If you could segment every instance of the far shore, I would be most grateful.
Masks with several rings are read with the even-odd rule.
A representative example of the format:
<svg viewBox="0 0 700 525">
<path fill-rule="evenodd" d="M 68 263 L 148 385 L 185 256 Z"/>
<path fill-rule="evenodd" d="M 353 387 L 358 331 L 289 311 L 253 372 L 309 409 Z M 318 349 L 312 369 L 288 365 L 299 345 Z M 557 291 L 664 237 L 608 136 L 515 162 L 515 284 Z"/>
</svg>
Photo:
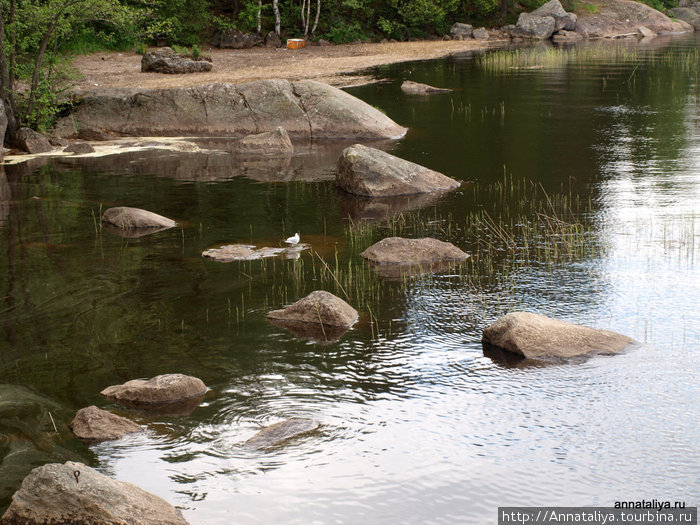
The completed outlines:
<svg viewBox="0 0 700 525">
<path fill-rule="evenodd" d="M 72 63 L 82 77 L 74 89 L 78 91 L 91 91 L 97 88 L 156 88 L 183 87 L 222 82 L 237 84 L 263 79 L 282 78 L 290 80 L 312 79 L 338 87 L 347 87 L 368 82 L 372 79 L 363 74 L 368 68 L 400 62 L 435 59 L 463 52 L 487 49 L 505 44 L 509 40 L 450 40 L 310 46 L 297 50 L 260 47 L 239 50 L 211 48 L 203 52 L 212 58 L 214 66 L 212 72 L 181 75 L 169 75 L 140 72 L 141 55 L 131 52 L 106 52 L 77 56 Z"/>
</svg>

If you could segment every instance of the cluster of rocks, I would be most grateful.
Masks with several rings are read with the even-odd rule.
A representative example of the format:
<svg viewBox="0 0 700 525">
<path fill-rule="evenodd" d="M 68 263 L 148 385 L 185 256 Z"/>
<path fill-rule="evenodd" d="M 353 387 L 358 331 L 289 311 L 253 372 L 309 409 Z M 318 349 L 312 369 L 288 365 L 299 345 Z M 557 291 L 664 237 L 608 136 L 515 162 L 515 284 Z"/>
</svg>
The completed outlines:
<svg viewBox="0 0 700 525">
<path fill-rule="evenodd" d="M 679 3 L 679 7 L 669 9 L 669 15 L 677 19 L 685 22 L 692 26 L 696 31 L 700 31 L 700 2 L 688 0 L 681 0 Z"/>
<path fill-rule="evenodd" d="M 150 72 L 168 74 L 181 74 L 205 72 L 211 71 L 213 66 L 210 58 L 205 56 L 193 57 L 179 54 L 169 47 L 163 47 L 158 49 L 146 52 L 143 56 L 141 62 L 141 72 Z"/>
</svg>

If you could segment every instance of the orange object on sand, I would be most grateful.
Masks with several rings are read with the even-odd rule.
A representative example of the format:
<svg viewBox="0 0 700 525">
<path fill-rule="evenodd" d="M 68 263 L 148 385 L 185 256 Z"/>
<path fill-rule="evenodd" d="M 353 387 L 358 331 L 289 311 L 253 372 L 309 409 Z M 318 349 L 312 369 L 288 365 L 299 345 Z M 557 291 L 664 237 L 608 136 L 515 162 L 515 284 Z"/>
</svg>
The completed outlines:
<svg viewBox="0 0 700 525">
<path fill-rule="evenodd" d="M 299 49 L 305 47 L 306 44 L 306 40 L 302 39 L 288 39 L 287 42 L 287 48 L 290 49 Z"/>
</svg>

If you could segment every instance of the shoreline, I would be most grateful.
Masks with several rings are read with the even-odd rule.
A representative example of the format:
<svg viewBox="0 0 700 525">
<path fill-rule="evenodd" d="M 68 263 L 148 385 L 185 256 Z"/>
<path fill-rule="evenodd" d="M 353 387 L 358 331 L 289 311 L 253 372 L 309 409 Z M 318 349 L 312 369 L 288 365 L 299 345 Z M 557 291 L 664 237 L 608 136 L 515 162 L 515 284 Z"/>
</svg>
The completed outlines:
<svg viewBox="0 0 700 525">
<path fill-rule="evenodd" d="M 489 41 L 467 40 L 448 40 L 384 43 L 345 44 L 326 46 L 311 46 L 298 50 L 259 47 L 239 50 L 211 48 L 203 51 L 213 59 L 214 67 L 211 72 L 179 75 L 169 75 L 157 73 L 140 73 L 141 54 L 126 52 L 104 52 L 77 56 L 72 62 L 73 67 L 80 73 L 82 78 L 73 88 L 74 92 L 92 91 L 96 88 L 139 88 L 154 89 L 176 87 L 187 87 L 215 83 L 228 83 L 237 84 L 259 80 L 281 78 L 294 81 L 304 79 L 321 81 L 339 88 L 354 86 L 374 81 L 373 77 L 361 73 L 372 67 L 410 61 L 436 59 L 459 53 L 473 51 L 483 51 L 509 43 L 510 39 L 494 39 Z"/>
</svg>

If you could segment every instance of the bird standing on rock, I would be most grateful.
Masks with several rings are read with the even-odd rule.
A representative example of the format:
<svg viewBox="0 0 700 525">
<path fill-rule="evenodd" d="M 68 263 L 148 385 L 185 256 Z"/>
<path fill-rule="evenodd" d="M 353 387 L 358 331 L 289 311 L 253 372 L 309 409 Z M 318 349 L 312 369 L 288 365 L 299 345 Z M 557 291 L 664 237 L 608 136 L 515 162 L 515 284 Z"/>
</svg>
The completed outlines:
<svg viewBox="0 0 700 525">
<path fill-rule="evenodd" d="M 295 235 L 286 239 L 285 242 L 286 243 L 293 245 L 295 245 L 299 243 L 300 237 L 298 233 L 295 233 Z"/>
</svg>

